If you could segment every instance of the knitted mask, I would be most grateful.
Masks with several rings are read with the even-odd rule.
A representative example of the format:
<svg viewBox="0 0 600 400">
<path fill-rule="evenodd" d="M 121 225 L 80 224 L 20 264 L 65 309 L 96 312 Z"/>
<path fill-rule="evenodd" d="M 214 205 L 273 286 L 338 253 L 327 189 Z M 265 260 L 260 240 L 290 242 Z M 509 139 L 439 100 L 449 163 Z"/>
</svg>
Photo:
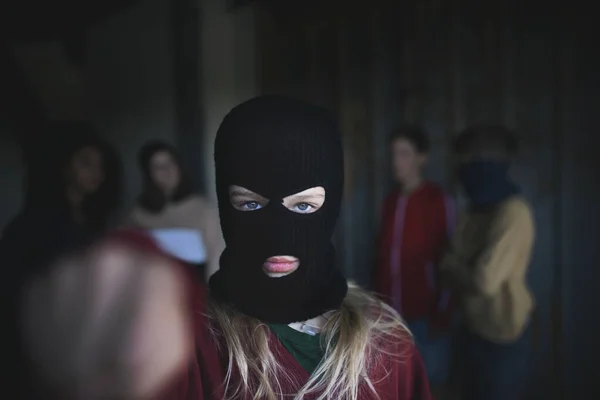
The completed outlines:
<svg viewBox="0 0 600 400">
<path fill-rule="evenodd" d="M 343 186 L 343 155 L 340 133 L 335 122 L 326 110 L 300 101 L 278 96 L 262 96 L 248 101 L 234 108 L 225 118 L 218 131 L 215 146 L 216 183 L 221 223 L 226 246 L 220 260 L 220 269 L 210 280 L 211 293 L 217 300 L 230 304 L 243 313 L 270 323 L 288 323 L 307 320 L 339 307 L 347 292 L 347 282 L 335 264 L 335 254 L 331 239 L 340 210 Z M 283 205 L 283 199 L 314 187 L 325 188 L 325 199 L 321 207 L 311 214 L 294 212 Z M 252 191 L 269 200 L 265 206 L 249 210 L 240 210 L 230 203 L 229 191 L 233 185 Z M 283 277 L 271 277 L 262 269 L 268 258 L 286 255 L 299 259 L 298 269 Z"/>
</svg>

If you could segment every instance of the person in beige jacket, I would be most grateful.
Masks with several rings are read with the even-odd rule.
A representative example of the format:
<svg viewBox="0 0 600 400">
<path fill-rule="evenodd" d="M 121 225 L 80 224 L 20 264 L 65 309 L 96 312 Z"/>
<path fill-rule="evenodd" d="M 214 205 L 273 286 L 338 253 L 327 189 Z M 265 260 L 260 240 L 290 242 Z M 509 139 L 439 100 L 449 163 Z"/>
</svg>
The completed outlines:
<svg viewBox="0 0 600 400">
<path fill-rule="evenodd" d="M 520 193 L 519 189 L 508 177 L 510 159 L 517 148 L 513 134 L 503 127 L 487 126 L 474 126 L 461 133 L 455 143 L 455 150 L 459 165 L 459 181 L 469 201 L 468 208 L 460 218 L 451 244 L 440 265 L 440 273 L 444 281 L 460 298 L 463 322 L 462 342 L 465 347 L 459 352 L 466 368 L 464 372 L 465 382 L 463 400 L 518 400 L 522 397 L 527 375 L 530 350 L 529 322 L 534 306 L 534 299 L 526 281 L 535 234 L 534 223 L 530 206 Z"/>
<path fill-rule="evenodd" d="M 139 227 L 150 232 L 165 251 L 182 260 L 197 266 L 206 281 L 219 267 L 219 259 L 224 247 L 217 206 L 196 192 L 184 170 L 181 160 L 175 147 L 162 141 L 153 141 L 145 144 L 139 151 L 138 160 L 143 179 L 143 189 L 127 219 L 127 225 Z"/>
</svg>

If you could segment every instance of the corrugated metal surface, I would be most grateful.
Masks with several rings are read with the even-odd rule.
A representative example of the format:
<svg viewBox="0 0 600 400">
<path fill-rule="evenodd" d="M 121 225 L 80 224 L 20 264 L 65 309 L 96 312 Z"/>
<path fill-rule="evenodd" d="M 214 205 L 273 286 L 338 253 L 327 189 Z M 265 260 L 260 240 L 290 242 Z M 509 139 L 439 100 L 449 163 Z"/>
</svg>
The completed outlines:
<svg viewBox="0 0 600 400">
<path fill-rule="evenodd" d="M 470 124 L 480 122 L 502 123 L 518 131 L 522 150 L 513 174 L 535 209 L 538 235 L 530 280 L 538 302 L 538 311 L 533 322 L 536 333 L 534 343 L 538 357 L 536 398 L 553 399 L 593 398 L 599 352 L 597 336 L 600 317 L 598 297 L 600 270 L 596 265 L 600 244 L 598 237 L 600 184 L 598 122 L 593 119 L 598 103 L 596 70 L 600 65 L 586 19 L 573 11 L 518 7 L 507 3 L 467 8 L 440 1 L 420 1 L 415 4 L 378 4 L 342 12 L 333 7 L 305 10 L 301 13 L 263 12 L 259 21 L 263 88 L 265 92 L 283 92 L 310 99 L 338 111 L 345 136 L 347 160 L 347 187 L 345 205 L 337 240 L 346 273 L 361 283 L 368 283 L 380 205 L 390 183 L 386 139 L 391 126 L 402 120 L 426 126 L 434 145 L 430 160 L 429 177 L 455 189 L 448 146 L 454 132 Z"/>
</svg>

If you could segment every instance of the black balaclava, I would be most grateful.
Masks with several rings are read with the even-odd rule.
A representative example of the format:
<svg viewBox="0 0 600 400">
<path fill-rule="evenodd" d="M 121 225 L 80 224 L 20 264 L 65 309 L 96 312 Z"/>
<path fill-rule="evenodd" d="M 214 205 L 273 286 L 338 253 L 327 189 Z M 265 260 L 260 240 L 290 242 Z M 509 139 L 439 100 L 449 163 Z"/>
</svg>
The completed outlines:
<svg viewBox="0 0 600 400">
<path fill-rule="evenodd" d="M 339 307 L 347 292 L 347 282 L 335 265 L 334 249 L 331 242 L 334 227 L 340 211 L 343 187 L 343 155 L 340 134 L 336 123 L 326 110 L 297 100 L 279 96 L 261 96 L 248 101 L 234 108 L 225 118 L 218 131 L 215 146 L 216 183 L 221 223 L 226 246 L 220 260 L 220 270 L 213 275 L 210 281 L 211 292 L 217 300 L 230 304 L 243 313 L 269 323 L 289 323 L 307 320 Z M 324 205 L 314 213 L 299 214 L 284 208 L 282 198 L 322 185 L 326 192 Z M 255 211 L 238 211 L 231 205 L 228 192 L 231 185 L 238 185 L 270 199 L 268 205 Z M 296 271 L 284 277 L 270 278 L 262 270 L 263 263 L 270 257 L 286 255 L 297 257 L 301 263 Z"/>
</svg>

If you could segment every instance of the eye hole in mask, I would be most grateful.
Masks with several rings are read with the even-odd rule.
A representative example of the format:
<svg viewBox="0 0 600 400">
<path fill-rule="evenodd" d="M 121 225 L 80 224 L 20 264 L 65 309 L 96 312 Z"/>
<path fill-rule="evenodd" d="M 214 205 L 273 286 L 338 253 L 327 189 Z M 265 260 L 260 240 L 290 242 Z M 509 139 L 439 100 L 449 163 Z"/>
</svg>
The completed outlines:
<svg viewBox="0 0 600 400">
<path fill-rule="evenodd" d="M 323 205 L 325 201 L 325 189 L 321 186 L 305 189 L 304 191 L 288 196 L 283 199 L 282 204 L 290 211 L 300 214 L 309 214 L 318 211 Z M 269 204 L 270 200 L 246 188 L 232 184 L 229 189 L 229 196 L 230 202 L 235 209 L 241 211 L 255 211 L 264 208 Z"/>
</svg>

